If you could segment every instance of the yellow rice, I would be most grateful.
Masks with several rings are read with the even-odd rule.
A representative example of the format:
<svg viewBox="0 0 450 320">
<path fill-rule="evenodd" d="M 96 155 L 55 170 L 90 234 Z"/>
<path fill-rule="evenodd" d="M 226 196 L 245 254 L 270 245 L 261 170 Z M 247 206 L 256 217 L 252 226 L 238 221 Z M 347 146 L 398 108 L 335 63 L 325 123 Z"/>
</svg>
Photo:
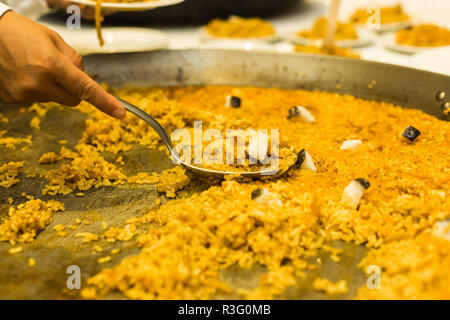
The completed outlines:
<svg viewBox="0 0 450 320">
<path fill-rule="evenodd" d="M 111 291 L 117 291 L 131 299 L 207 299 L 222 293 L 233 293 L 245 298 L 276 298 L 311 270 L 318 269 L 318 262 L 307 262 L 321 250 L 329 251 L 336 262 L 341 252 L 328 244 L 339 240 L 369 248 L 369 253 L 359 265 L 364 273 L 368 265 L 378 265 L 382 268 L 381 289 L 372 291 L 362 286 L 357 298 L 450 298 L 449 288 L 450 242 L 435 232 L 436 223 L 450 218 L 448 187 L 450 180 L 450 124 L 416 110 L 406 110 L 388 103 L 363 100 L 347 95 L 309 91 L 220 86 L 216 87 L 146 88 L 130 88 L 113 91 L 153 115 L 171 132 L 178 128 L 192 128 L 193 120 L 203 120 L 205 128 L 280 129 L 280 143 L 297 151 L 305 148 L 312 157 L 318 172 L 305 171 L 292 167 L 279 178 L 256 181 L 225 181 L 212 184 L 199 193 L 183 193 L 178 190 L 199 182 L 180 167 L 160 174 L 140 173 L 130 178 L 124 174 L 119 163 L 107 162 L 101 153 L 120 154 L 139 144 L 155 149 L 160 147 L 160 139 L 144 122 L 129 114 L 124 121 L 112 119 L 84 103 L 77 109 L 87 114 L 86 129 L 75 150 L 61 150 L 61 160 L 70 161 L 42 175 L 48 182 L 43 192 L 49 195 L 127 183 L 152 183 L 169 197 L 177 194 L 177 198 L 162 204 L 142 217 L 128 219 L 123 225 L 107 229 L 101 237 L 109 241 L 138 241 L 141 251 L 91 277 L 82 293 L 84 298 L 102 298 Z M 0 228 L 4 241 L 30 241 L 47 225 L 53 211 L 61 207 L 39 200 L 32 200 L 14 211 Z M 248 269 L 262 264 L 267 270 L 255 288 L 233 288 L 221 278 L 221 271 L 232 266 Z M 340 202 L 344 188 L 355 178 L 367 178 L 372 185 L 363 196 L 357 210 L 345 207 Z M 305 123 L 288 119 L 288 109 L 295 105 L 305 106 L 315 117 L 315 123 Z M 316 279 L 316 287 L 331 294 L 345 291 L 344 278 L 335 283 Z M 266 188 L 282 205 L 269 204 L 252 200 L 252 193 L 257 188 Z M 423 133 L 413 144 L 398 136 L 409 124 L 416 127 Z M 11 228 L 22 211 L 34 221 L 31 228 Z M 230 94 L 238 96 L 244 101 L 241 108 L 226 108 L 225 97 Z M 339 149 L 340 145 L 348 139 L 360 139 L 363 145 L 353 151 Z M 139 226 L 146 231 L 137 232 Z"/>
</svg>

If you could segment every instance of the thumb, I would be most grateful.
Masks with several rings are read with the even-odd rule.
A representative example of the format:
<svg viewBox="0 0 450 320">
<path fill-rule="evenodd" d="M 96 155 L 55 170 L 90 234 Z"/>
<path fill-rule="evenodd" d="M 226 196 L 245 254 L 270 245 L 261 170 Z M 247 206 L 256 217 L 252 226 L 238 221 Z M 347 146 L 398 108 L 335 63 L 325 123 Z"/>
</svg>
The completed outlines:
<svg viewBox="0 0 450 320">
<path fill-rule="evenodd" d="M 62 55 L 56 68 L 56 72 L 58 73 L 57 82 L 59 84 L 73 95 L 81 100 L 84 100 L 90 103 L 103 112 L 109 115 L 120 119 L 124 117 L 126 113 L 125 109 L 119 101 L 113 96 L 107 92 L 96 82 L 85 73 L 73 65 L 66 57 Z"/>
</svg>

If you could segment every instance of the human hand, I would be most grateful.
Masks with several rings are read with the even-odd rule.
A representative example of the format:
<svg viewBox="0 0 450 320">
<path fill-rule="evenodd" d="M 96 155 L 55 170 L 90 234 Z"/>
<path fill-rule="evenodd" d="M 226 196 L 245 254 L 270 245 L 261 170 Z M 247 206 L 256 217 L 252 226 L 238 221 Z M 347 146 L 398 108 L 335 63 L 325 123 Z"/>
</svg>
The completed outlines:
<svg viewBox="0 0 450 320">
<path fill-rule="evenodd" d="M 82 58 L 55 32 L 18 14 L 9 11 L 0 20 L 0 98 L 6 102 L 11 103 L 41 102 L 54 101 L 63 105 L 76 106 L 84 99 L 105 113 L 117 118 L 123 118 L 126 112 L 120 102 L 107 92 L 84 72 Z"/>
</svg>

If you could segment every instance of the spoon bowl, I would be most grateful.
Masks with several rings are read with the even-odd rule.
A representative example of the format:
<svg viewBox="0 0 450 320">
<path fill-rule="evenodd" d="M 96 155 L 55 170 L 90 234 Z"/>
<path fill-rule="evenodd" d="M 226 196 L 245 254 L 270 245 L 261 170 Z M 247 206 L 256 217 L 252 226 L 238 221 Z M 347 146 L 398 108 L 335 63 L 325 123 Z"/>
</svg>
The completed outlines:
<svg viewBox="0 0 450 320">
<path fill-rule="evenodd" d="M 175 163 L 181 165 L 196 175 L 217 177 L 222 179 L 226 176 L 233 175 L 239 175 L 245 178 L 260 178 L 263 176 L 275 175 L 278 171 L 277 169 L 270 169 L 258 171 L 247 171 L 239 172 L 219 171 L 206 169 L 192 165 L 182 160 L 174 150 L 167 132 L 164 128 L 158 121 L 141 109 L 134 105 L 120 98 L 116 97 L 122 104 L 125 109 L 142 119 L 154 129 L 161 138 Z"/>
</svg>

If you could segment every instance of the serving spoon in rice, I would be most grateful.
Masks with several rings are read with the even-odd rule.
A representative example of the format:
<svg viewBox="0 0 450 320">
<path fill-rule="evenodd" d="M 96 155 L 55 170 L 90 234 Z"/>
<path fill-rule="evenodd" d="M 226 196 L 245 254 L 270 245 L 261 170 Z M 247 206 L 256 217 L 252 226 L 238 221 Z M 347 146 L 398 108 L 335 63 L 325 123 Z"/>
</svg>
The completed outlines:
<svg viewBox="0 0 450 320">
<path fill-rule="evenodd" d="M 132 113 L 143 120 L 153 128 L 161 138 L 163 142 L 169 151 L 175 163 L 180 164 L 192 172 L 197 175 L 218 177 L 223 178 L 230 175 L 238 175 L 244 178 L 260 178 L 264 176 L 269 176 L 277 174 L 278 169 L 269 169 L 258 171 L 249 171 L 237 172 L 219 171 L 206 169 L 192 165 L 183 161 L 173 149 L 168 133 L 158 121 L 141 109 L 130 103 L 120 98 L 115 97 L 121 102 L 125 109 Z"/>
</svg>

